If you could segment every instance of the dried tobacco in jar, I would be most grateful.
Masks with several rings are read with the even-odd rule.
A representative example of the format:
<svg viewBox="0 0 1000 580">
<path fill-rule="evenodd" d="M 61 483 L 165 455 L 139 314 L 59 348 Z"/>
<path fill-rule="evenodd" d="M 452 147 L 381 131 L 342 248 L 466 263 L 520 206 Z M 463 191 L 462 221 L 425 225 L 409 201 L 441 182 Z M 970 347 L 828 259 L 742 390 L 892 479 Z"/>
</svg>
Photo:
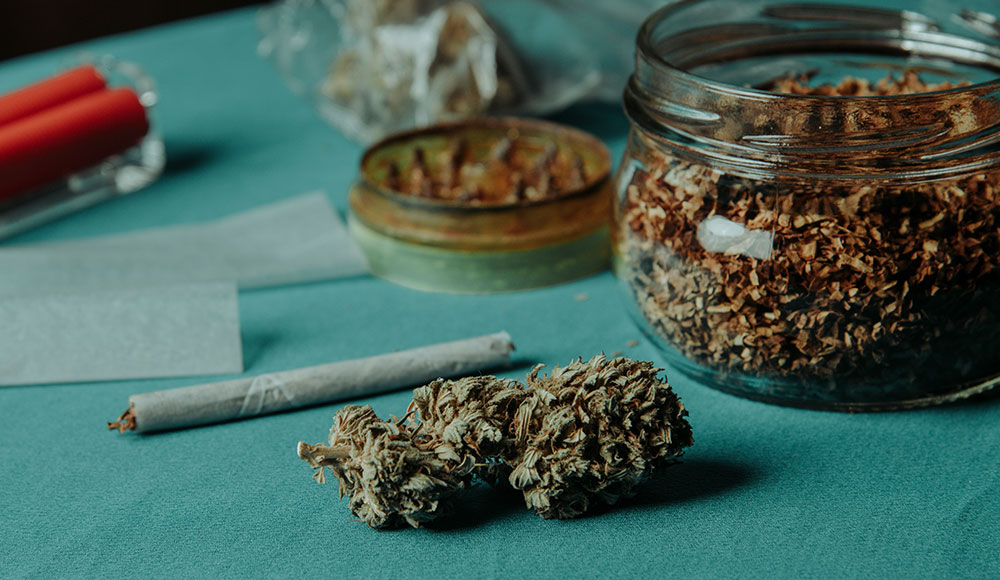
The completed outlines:
<svg viewBox="0 0 1000 580">
<path fill-rule="evenodd" d="M 872 9 L 855 5 L 699 0 L 666 7 L 649 18 L 638 36 L 637 67 L 624 96 L 633 129 L 618 177 L 615 237 L 615 264 L 641 327 L 658 341 L 673 366 L 711 386 L 740 395 L 787 405 L 853 410 L 901 408 L 947 401 L 985 390 L 1000 380 L 1000 177 L 997 32 L 975 3 L 923 3 L 924 13 Z"/>
</svg>

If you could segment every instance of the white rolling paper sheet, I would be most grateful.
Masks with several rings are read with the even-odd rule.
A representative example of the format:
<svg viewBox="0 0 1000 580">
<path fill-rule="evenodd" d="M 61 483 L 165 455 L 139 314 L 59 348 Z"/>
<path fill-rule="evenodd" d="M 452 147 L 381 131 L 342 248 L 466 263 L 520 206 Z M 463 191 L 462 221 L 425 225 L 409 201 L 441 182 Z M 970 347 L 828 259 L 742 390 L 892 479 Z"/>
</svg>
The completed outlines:
<svg viewBox="0 0 1000 580">
<path fill-rule="evenodd" d="M 40 294 L 0 295 L 0 385 L 19 385 L 242 373 L 242 352 L 236 287 L 228 282 L 153 288 L 80 291 Z"/>
<path fill-rule="evenodd" d="M 242 289 L 362 275 L 367 272 L 367 264 L 323 192 L 312 192 L 206 223 L 163 227 L 116 235 L 39 244 L 0 247 L 0 293 L 30 293 L 73 288 L 77 290 L 118 288 L 221 281 L 234 282 Z"/>
</svg>

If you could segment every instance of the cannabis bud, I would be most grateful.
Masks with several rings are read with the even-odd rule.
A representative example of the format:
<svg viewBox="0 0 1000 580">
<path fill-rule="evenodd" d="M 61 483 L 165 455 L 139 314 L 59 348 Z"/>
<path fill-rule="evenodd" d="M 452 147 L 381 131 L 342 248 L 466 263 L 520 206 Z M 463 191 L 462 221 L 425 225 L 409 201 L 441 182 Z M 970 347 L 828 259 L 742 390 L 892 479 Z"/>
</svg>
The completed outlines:
<svg viewBox="0 0 1000 580">
<path fill-rule="evenodd" d="M 515 411 L 528 394 L 516 381 L 501 379 L 491 376 L 478 376 L 454 380 L 439 379 L 414 390 L 413 399 L 408 409 L 426 432 L 438 434 L 441 440 L 440 456 L 457 461 L 464 457 L 472 456 L 476 458 L 475 476 L 493 485 L 506 478 L 510 470 L 506 464 L 492 459 L 509 455 L 510 437 L 510 425 Z"/>
<path fill-rule="evenodd" d="M 329 467 L 339 481 L 341 497 L 348 495 L 350 512 L 373 528 L 379 529 L 396 526 L 404 522 L 414 527 L 447 511 L 449 497 L 469 484 L 474 461 L 469 457 L 464 463 L 440 458 L 435 451 L 440 445 L 439 438 L 424 434 L 398 421 L 381 421 L 371 407 L 350 405 L 337 412 L 329 438 L 329 445 L 299 443 L 298 455 L 318 470 L 314 477 L 321 483 L 325 483 L 325 468 Z"/>
<path fill-rule="evenodd" d="M 354 514 L 375 529 L 406 523 L 415 527 L 446 512 L 450 496 L 470 484 L 475 476 L 491 484 L 507 483 L 524 493 L 526 504 L 544 518 L 572 518 L 586 511 L 596 500 L 611 504 L 634 494 L 636 485 L 649 478 L 654 470 L 675 460 L 693 441 L 684 406 L 651 363 L 598 355 L 585 363 L 578 359 L 564 367 L 554 367 L 548 376 L 539 376 L 540 364 L 526 377 L 527 389 L 514 381 L 485 376 L 451 380 L 440 379 L 415 390 L 408 412 L 411 422 L 379 420 L 370 407 L 348 406 L 336 414 L 328 445 L 299 444 L 299 456 L 318 469 L 317 480 L 323 483 L 326 466 L 335 474 Z"/>
<path fill-rule="evenodd" d="M 536 366 L 527 377 L 528 395 L 515 413 L 513 434 L 516 441 L 515 452 L 504 459 L 513 469 L 509 481 L 513 487 L 523 491 L 527 505 L 544 518 L 570 518 L 583 514 L 595 499 L 611 504 L 635 494 L 634 487 L 649 477 L 655 468 L 665 465 L 679 456 L 693 441 L 684 406 L 666 383 L 657 377 L 658 371 L 651 363 L 619 358 L 609 359 L 599 354 L 586 363 L 578 360 L 565 367 L 554 367 L 548 377 L 537 376 L 543 365 Z"/>
</svg>

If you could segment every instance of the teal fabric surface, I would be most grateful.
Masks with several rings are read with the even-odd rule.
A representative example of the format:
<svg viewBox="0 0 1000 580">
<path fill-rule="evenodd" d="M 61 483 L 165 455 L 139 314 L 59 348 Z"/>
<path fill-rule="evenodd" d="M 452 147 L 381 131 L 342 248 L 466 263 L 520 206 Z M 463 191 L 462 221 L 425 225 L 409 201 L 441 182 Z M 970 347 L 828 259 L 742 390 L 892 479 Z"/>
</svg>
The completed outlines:
<svg viewBox="0 0 1000 580">
<path fill-rule="evenodd" d="M 696 441 L 682 464 L 669 468 L 624 506 L 572 521 L 544 521 L 525 509 L 518 495 L 478 488 L 462 499 L 460 515 L 431 528 L 378 533 L 353 520 L 335 485 L 317 486 L 307 465 L 295 456 L 297 441 L 324 441 L 337 405 L 149 437 L 108 432 L 103 425 L 123 410 L 131 393 L 195 384 L 200 378 L 0 388 L 0 578 L 148 577 L 153 578 L 249 577 L 524 578 L 672 577 L 681 578 L 1000 578 L 1000 397 L 916 412 L 848 415 L 774 407 L 718 393 L 670 372 L 671 382 L 688 407 Z M 307 105 L 287 92 L 270 64 L 256 57 L 253 11 L 239 11 L 91 43 L 86 48 L 142 63 L 158 81 L 163 96 L 155 121 L 166 141 L 170 167 L 161 181 L 148 189 L 24 235 L 17 242 L 61 239 L 212 219 L 316 188 L 326 188 L 341 213 L 362 150 L 321 123 Z M 506 329 L 513 335 L 520 365 L 505 376 L 522 376 L 533 362 L 564 363 L 602 351 L 663 362 L 627 317 L 614 278 L 608 273 L 545 290 L 490 296 L 451 296 L 410 291 L 370 277 L 240 293 L 246 374 L 256 374 L 407 348 Z M 599 134 L 620 155 L 627 124 L 616 106 L 587 106 L 558 118 Z M 0 63 L 0 93 L 56 71 L 71 49 Z M 381 415 L 402 414 L 410 395 L 401 392 L 364 400 Z"/>
</svg>

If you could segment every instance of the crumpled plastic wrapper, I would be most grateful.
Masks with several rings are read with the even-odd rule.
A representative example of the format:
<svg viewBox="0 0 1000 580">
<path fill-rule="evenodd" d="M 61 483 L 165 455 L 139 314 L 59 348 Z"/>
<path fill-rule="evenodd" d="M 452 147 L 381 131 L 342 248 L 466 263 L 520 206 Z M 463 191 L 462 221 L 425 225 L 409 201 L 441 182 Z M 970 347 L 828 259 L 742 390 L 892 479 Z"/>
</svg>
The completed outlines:
<svg viewBox="0 0 1000 580">
<path fill-rule="evenodd" d="M 259 53 L 273 61 L 291 90 L 308 98 L 327 122 L 356 140 L 366 143 L 400 130 L 488 114 L 544 115 L 585 99 L 618 100 L 632 66 L 635 34 L 641 21 L 660 3 L 655 0 L 627 0 L 610 7 L 597 0 L 496 0 L 480 5 L 464 0 L 282 0 L 262 10 L 258 21 L 262 35 Z"/>
</svg>

